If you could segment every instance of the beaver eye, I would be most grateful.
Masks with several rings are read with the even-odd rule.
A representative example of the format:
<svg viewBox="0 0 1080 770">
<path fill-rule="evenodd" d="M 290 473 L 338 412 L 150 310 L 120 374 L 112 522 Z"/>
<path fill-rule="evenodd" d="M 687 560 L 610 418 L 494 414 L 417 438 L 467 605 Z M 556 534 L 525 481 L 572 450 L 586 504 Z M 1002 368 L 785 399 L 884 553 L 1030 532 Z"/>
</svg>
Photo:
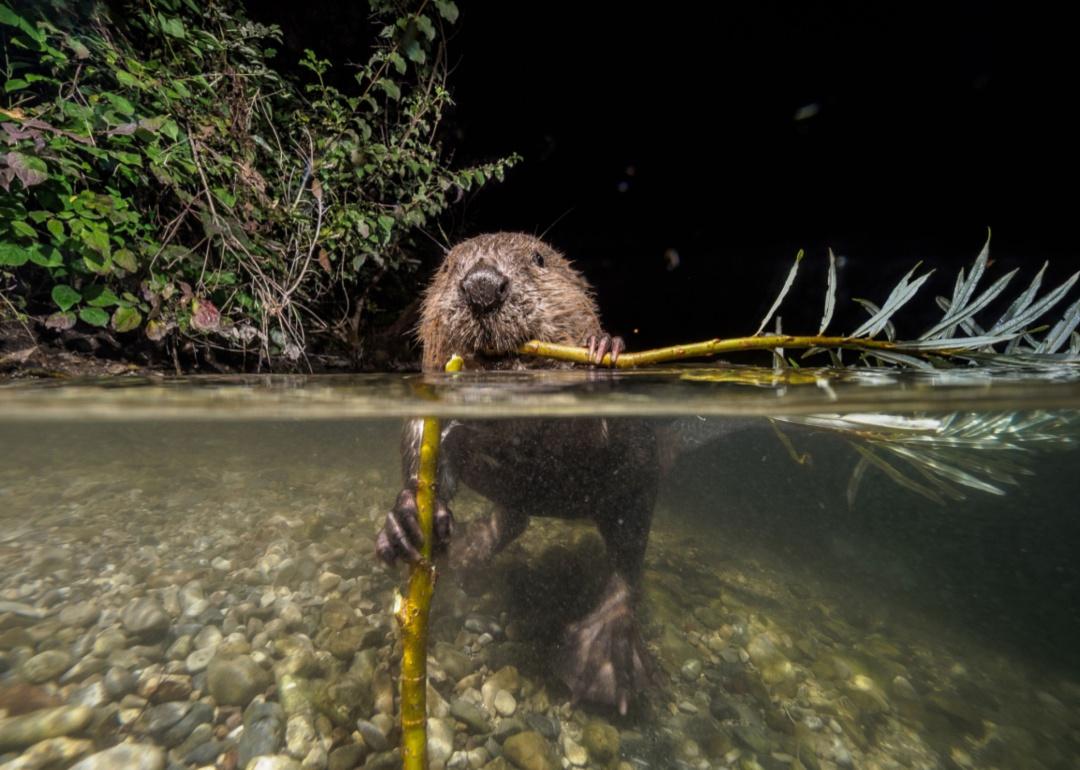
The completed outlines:
<svg viewBox="0 0 1080 770">
<path fill-rule="evenodd" d="M 543 255 L 538 251 L 533 253 L 532 258 L 533 263 L 538 267 L 544 267 L 544 263 L 545 264 Z"/>
</svg>

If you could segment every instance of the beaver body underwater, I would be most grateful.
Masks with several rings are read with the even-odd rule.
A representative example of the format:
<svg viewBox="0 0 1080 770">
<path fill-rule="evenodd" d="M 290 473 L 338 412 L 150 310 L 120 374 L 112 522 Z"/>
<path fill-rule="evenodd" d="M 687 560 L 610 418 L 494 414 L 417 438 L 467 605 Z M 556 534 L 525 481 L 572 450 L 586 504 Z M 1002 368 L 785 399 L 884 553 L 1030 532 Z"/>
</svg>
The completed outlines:
<svg viewBox="0 0 1080 770">
<path fill-rule="evenodd" d="M 463 483 L 496 504 L 492 516 L 471 524 L 454 547 L 456 557 L 469 564 L 489 558 L 523 532 L 531 516 L 593 519 L 604 540 L 612 573 L 594 610 L 567 627 L 558 672 L 575 698 L 611 704 L 625 714 L 632 693 L 654 681 L 653 666 L 638 633 L 633 613 L 659 480 L 656 436 L 649 422 L 638 419 L 573 419 L 476 420 L 454 421 L 445 426 L 440 458 L 435 517 L 435 546 L 446 547 L 454 530 L 449 504 L 458 483 Z M 589 285 L 561 254 L 538 238 L 522 234 L 498 233 L 473 237 L 449 251 L 424 297 L 420 330 L 425 371 L 439 371 L 453 353 L 461 355 L 470 369 L 501 369 L 552 366 L 551 362 L 517 357 L 518 346 L 531 339 L 590 347 L 591 359 L 598 364 L 608 351 L 616 358 L 623 348 L 622 341 L 604 334 Z M 422 420 L 407 424 L 402 444 L 404 486 L 376 541 L 377 554 L 387 562 L 418 559 L 419 530 L 415 496 Z"/>
</svg>

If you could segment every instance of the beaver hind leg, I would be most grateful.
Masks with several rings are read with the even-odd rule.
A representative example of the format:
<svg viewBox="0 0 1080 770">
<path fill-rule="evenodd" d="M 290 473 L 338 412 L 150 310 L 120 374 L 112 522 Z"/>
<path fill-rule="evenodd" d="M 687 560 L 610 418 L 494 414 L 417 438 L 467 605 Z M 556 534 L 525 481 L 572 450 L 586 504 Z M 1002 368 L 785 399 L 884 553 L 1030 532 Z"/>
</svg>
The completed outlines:
<svg viewBox="0 0 1080 770">
<path fill-rule="evenodd" d="M 583 700 L 615 706 L 621 715 L 626 715 L 631 696 L 659 682 L 658 670 L 640 635 L 635 618 L 631 590 L 623 578 L 616 573 L 611 578 L 597 607 L 585 617 L 566 627 L 557 673 L 570 690 L 574 702 Z"/>
</svg>

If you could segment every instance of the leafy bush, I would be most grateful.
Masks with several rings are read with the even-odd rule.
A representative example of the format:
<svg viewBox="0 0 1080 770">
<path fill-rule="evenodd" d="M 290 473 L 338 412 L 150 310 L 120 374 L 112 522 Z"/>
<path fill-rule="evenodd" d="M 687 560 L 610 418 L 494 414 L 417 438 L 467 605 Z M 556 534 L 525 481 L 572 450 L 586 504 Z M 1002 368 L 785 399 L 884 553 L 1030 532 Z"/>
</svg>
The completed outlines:
<svg viewBox="0 0 1080 770">
<path fill-rule="evenodd" d="M 308 51 L 302 61 L 303 82 L 283 76 L 270 65 L 280 30 L 248 20 L 235 0 L 140 0 L 122 3 L 114 15 L 103 3 L 52 2 L 0 7 L 0 34 L 5 50 L 0 142 L 0 285 L 10 305 L 58 330 L 81 324 L 141 335 L 163 346 L 191 340 L 206 347 L 259 352 L 259 362 L 302 359 L 312 347 L 312 335 L 343 340 L 371 305 L 380 276 L 411 268 L 409 237 L 444 211 L 457 195 L 501 177 L 514 157 L 463 170 L 449 167 L 438 140 L 439 122 L 450 101 L 443 58 L 443 26 L 457 20 L 453 2 L 416 3 L 372 2 L 377 37 L 348 94 L 325 82 L 329 64 Z"/>
</svg>

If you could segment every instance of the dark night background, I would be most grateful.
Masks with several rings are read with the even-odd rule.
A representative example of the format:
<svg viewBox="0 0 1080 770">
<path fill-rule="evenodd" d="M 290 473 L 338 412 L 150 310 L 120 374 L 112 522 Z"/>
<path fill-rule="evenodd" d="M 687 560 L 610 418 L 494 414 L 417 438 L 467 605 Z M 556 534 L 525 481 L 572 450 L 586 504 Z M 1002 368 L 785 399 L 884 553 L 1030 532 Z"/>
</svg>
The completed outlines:
<svg viewBox="0 0 1080 770">
<path fill-rule="evenodd" d="M 635 348 L 680 340 L 751 333 L 774 297 L 799 246 L 808 252 L 799 283 L 781 313 L 788 331 L 816 331 L 824 292 L 827 247 L 843 257 L 835 331 L 850 330 L 862 312 L 845 299 L 862 295 L 880 302 L 904 272 L 920 259 L 939 269 L 933 293 L 948 292 L 957 268 L 975 258 L 991 226 L 995 276 L 1021 264 L 1029 278 L 1045 258 L 1051 260 L 1050 280 L 1060 281 L 1080 265 L 1074 230 L 1076 159 L 1063 72 L 1067 53 L 1064 22 L 971 3 L 667 3 L 635 9 L 628 4 L 542 3 L 465 3 L 450 40 L 451 87 L 457 106 L 447 121 L 446 143 L 461 164 L 517 152 L 525 158 L 506 180 L 468 199 L 445 225 L 451 240 L 486 230 L 513 229 L 541 233 L 575 260 L 596 286 L 607 326 Z M 312 0 L 304 3 L 251 2 L 252 13 L 284 27 L 288 57 L 309 46 L 336 62 L 363 60 L 369 31 L 363 4 Z M 934 309 L 930 291 L 908 312 L 900 333 L 915 337 Z M 1009 290 L 1019 293 L 1023 274 Z"/>
</svg>

